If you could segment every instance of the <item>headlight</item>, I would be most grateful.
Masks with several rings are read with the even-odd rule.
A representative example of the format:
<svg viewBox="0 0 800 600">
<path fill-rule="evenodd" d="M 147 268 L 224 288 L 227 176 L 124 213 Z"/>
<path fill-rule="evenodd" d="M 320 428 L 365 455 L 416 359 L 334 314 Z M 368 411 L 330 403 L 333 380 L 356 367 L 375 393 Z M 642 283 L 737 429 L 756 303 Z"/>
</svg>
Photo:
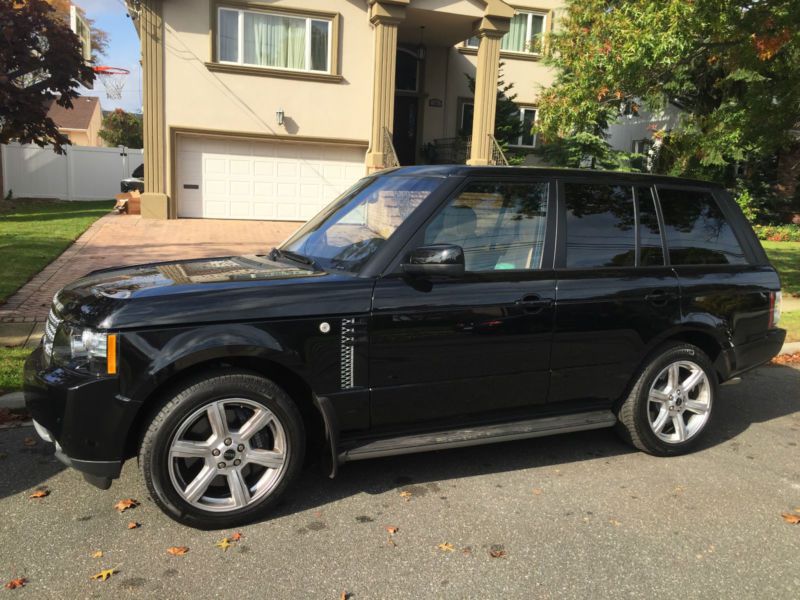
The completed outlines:
<svg viewBox="0 0 800 600">
<path fill-rule="evenodd" d="M 54 339 L 52 356 L 54 363 L 76 369 L 87 370 L 94 374 L 116 374 L 116 349 L 117 335 L 76 327 L 63 323 L 58 328 Z"/>
</svg>

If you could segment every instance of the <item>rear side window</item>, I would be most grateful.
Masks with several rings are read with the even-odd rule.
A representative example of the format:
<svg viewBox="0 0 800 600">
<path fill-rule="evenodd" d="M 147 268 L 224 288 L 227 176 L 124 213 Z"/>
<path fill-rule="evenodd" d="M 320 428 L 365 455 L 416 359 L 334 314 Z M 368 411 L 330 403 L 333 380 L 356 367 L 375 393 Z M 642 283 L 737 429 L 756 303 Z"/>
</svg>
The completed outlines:
<svg viewBox="0 0 800 600">
<path fill-rule="evenodd" d="M 711 193 L 658 187 L 658 194 L 662 212 L 671 265 L 732 264 L 741 264 L 746 263 L 745 255 L 733 231 Z"/>
<path fill-rule="evenodd" d="M 566 268 L 622 267 L 635 265 L 636 253 L 634 199 L 631 187 L 619 185 L 565 183 L 566 227 L 567 236 L 566 245 Z"/>
</svg>

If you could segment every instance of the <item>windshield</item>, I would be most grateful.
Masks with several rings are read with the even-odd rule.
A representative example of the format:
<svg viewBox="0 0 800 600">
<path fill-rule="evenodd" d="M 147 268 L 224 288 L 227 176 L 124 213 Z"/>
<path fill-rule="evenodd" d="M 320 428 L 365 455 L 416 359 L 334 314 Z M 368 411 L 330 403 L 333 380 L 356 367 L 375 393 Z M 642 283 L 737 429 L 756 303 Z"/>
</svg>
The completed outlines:
<svg viewBox="0 0 800 600">
<path fill-rule="evenodd" d="M 363 178 L 299 230 L 281 246 L 281 250 L 297 253 L 309 258 L 324 269 L 358 272 L 382 245 L 423 201 L 442 183 L 443 179 L 430 177 L 424 178 L 396 176 L 383 176 Z"/>
</svg>

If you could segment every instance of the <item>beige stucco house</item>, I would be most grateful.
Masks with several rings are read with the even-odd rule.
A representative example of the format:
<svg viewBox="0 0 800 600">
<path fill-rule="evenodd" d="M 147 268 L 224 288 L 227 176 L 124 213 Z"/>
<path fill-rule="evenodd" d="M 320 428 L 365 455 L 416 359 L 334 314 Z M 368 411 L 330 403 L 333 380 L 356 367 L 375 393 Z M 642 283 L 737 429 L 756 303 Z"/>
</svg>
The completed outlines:
<svg viewBox="0 0 800 600">
<path fill-rule="evenodd" d="M 529 124 L 535 117 L 538 91 L 551 83 L 551 73 L 540 63 L 541 50 L 556 20 L 560 0 L 245 0 L 128 0 L 142 43 L 145 141 L 145 190 L 142 213 L 154 217 L 177 217 L 306 220 L 363 174 L 397 164 L 420 164 L 451 159 L 448 140 L 471 133 L 471 144 L 462 159 L 471 164 L 490 164 L 497 158 L 493 138 L 498 67 L 502 60 L 504 81 L 514 83 L 522 118 Z M 535 140 L 527 134 L 516 142 L 530 148 Z M 466 75 L 475 77 L 475 93 L 471 93 Z"/>
<path fill-rule="evenodd" d="M 103 146 L 105 142 L 98 136 L 102 126 L 102 112 L 99 97 L 87 96 L 81 96 L 72 101 L 73 107 L 68 109 L 57 104 L 54 99 L 49 102 L 47 116 L 52 119 L 58 128 L 59 132 L 67 136 L 72 144 L 78 146 Z"/>
</svg>

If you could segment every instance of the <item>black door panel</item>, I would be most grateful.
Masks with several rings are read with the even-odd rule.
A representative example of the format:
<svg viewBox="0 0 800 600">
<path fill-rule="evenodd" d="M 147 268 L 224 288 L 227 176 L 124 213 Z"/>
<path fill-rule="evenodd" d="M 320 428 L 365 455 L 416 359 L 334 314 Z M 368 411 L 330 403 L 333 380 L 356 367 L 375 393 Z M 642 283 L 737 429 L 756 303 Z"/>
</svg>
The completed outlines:
<svg viewBox="0 0 800 600">
<path fill-rule="evenodd" d="M 582 399 L 606 403 L 619 397 L 641 361 L 649 344 L 662 333 L 678 324 L 681 320 L 679 292 L 676 275 L 667 267 L 635 269 L 570 271 L 558 273 L 556 320 L 552 354 L 551 403 Z"/>
<path fill-rule="evenodd" d="M 470 274 L 460 280 L 443 280 L 420 286 L 400 277 L 388 278 L 378 282 L 375 289 L 370 352 L 372 399 L 372 421 L 374 425 L 425 420 L 526 406 L 546 401 L 555 283 L 552 272 L 503 274 Z M 536 304 L 528 303 L 533 296 Z"/>
</svg>

